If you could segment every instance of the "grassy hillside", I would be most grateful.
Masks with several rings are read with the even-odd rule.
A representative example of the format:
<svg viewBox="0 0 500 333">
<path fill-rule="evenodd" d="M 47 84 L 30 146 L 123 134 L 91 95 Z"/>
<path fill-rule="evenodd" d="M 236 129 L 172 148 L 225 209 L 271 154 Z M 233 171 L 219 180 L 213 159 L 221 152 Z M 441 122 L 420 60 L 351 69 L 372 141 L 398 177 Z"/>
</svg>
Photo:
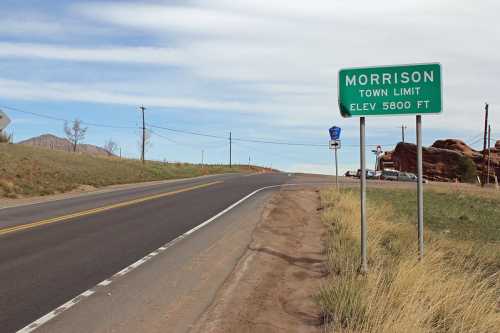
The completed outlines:
<svg viewBox="0 0 500 333">
<path fill-rule="evenodd" d="M 140 161 L 78 154 L 19 145 L 0 144 L 0 197 L 7 197 L 12 198 L 54 194 L 73 190 L 83 185 L 98 187 L 109 185 L 192 177 L 210 174 L 233 172 L 250 172 L 247 166 L 234 166 L 230 168 L 226 166 L 203 166 L 180 163 L 147 162 L 144 166 Z M 252 167 L 253 172 L 259 168 Z"/>
<path fill-rule="evenodd" d="M 365 275 L 359 273 L 360 228 L 359 223 L 359 192 L 354 190 L 326 190 L 322 192 L 323 219 L 330 229 L 330 236 L 327 241 L 328 264 L 331 275 L 330 281 L 322 290 L 318 299 L 323 308 L 325 319 L 332 332 L 500 332 L 500 226 L 500 198 L 496 196 L 486 197 L 458 191 L 426 191 L 425 199 L 426 247 L 424 261 L 417 260 L 416 209 L 415 190 L 371 189 L 368 193 L 368 254 L 369 272 Z"/>
</svg>

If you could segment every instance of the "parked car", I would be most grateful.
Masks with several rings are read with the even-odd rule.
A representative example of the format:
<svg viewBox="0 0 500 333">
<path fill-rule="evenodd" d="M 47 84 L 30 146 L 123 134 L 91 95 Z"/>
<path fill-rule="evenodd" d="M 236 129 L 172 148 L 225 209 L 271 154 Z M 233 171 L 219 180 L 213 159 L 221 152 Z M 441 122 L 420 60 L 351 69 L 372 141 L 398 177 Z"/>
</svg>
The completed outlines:
<svg viewBox="0 0 500 333">
<path fill-rule="evenodd" d="M 376 171 L 368 169 L 366 171 L 366 179 L 379 179 L 379 178 Z M 358 170 L 355 177 L 358 178 L 360 178 L 361 174 L 361 169 L 358 169 Z"/>
<path fill-rule="evenodd" d="M 346 177 L 354 177 L 356 176 L 356 172 L 354 171 L 348 170 L 350 171 L 348 171 L 343 175 Z"/>
<path fill-rule="evenodd" d="M 400 172 L 398 175 L 397 180 L 399 181 L 416 182 L 418 178 L 417 177 L 415 174 L 407 172 Z"/>
<path fill-rule="evenodd" d="M 393 170 L 383 170 L 380 178 L 384 180 L 397 181 L 398 181 L 399 171 Z"/>
<path fill-rule="evenodd" d="M 415 174 L 407 172 L 400 172 L 398 176 L 398 181 L 417 182 L 418 178 Z M 424 177 L 423 182 L 423 183 L 427 183 L 427 181 Z"/>
<path fill-rule="evenodd" d="M 366 178 L 369 179 L 380 179 L 380 173 L 376 171 L 372 170 L 367 170 Z"/>
</svg>

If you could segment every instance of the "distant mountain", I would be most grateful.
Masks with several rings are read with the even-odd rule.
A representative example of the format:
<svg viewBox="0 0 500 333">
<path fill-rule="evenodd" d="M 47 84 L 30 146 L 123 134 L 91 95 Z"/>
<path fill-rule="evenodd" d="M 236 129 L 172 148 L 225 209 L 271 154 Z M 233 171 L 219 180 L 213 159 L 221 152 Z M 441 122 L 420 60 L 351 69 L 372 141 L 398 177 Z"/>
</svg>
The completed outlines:
<svg viewBox="0 0 500 333">
<path fill-rule="evenodd" d="M 44 134 L 39 136 L 22 141 L 17 143 L 20 144 L 41 147 L 49 149 L 59 150 L 63 151 L 72 152 L 73 148 L 71 142 L 65 138 L 61 138 L 51 134 Z M 100 147 L 88 144 L 79 144 L 76 152 L 83 153 L 101 156 L 109 156 L 109 153 L 104 149 Z"/>
</svg>

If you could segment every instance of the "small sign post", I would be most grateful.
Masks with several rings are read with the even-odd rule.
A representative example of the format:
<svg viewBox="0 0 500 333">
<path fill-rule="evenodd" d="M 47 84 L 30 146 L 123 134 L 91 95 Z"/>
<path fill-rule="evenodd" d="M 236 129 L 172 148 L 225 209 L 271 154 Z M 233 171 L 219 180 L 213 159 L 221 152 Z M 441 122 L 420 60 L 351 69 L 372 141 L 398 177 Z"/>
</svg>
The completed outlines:
<svg viewBox="0 0 500 333">
<path fill-rule="evenodd" d="M 339 127 L 334 126 L 329 129 L 330 138 L 331 138 L 329 147 L 334 150 L 335 162 L 335 173 L 336 177 L 335 179 L 336 185 L 337 190 L 339 186 L 338 179 L 338 151 L 341 147 L 341 143 L 340 138 L 341 128 Z"/>
<path fill-rule="evenodd" d="M 423 236 L 423 194 L 422 139 L 422 114 L 430 114 L 441 113 L 442 107 L 441 64 L 435 63 L 423 64 L 388 66 L 343 69 L 339 71 L 338 82 L 338 97 L 340 113 L 344 117 L 360 116 L 360 163 L 361 175 L 360 179 L 361 205 L 361 272 L 367 272 L 367 247 L 366 202 L 366 171 L 365 148 L 365 116 L 410 115 L 416 115 L 417 139 L 417 167 L 418 179 L 417 183 L 418 205 L 417 209 L 418 215 L 418 236 L 419 258 L 423 258 L 424 249 Z"/>
</svg>

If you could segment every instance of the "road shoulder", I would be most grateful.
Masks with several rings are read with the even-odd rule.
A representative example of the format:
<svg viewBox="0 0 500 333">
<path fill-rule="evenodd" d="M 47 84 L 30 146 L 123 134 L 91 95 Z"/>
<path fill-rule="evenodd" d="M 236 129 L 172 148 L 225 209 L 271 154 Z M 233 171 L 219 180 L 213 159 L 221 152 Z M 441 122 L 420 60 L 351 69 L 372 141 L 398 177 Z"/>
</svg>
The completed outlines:
<svg viewBox="0 0 500 333">
<path fill-rule="evenodd" d="M 313 190 L 289 190 L 279 191 L 267 206 L 263 218 L 255 230 L 252 241 L 248 249 L 218 293 L 213 303 L 194 326 L 192 332 L 322 332 L 322 318 L 320 308 L 313 299 L 327 275 L 325 264 L 326 257 L 323 248 L 323 241 L 326 237 L 326 228 L 322 223 L 318 215 L 319 199 L 317 191 Z"/>
</svg>

